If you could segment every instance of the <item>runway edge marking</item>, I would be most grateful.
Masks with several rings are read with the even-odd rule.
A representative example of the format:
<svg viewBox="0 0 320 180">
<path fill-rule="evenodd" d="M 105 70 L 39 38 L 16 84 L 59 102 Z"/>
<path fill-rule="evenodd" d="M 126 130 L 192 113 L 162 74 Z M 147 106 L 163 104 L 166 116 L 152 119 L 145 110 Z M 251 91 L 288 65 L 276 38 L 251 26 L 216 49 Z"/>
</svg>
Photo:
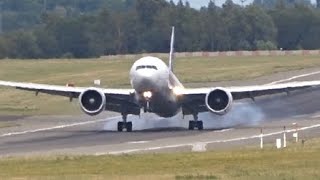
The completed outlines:
<svg viewBox="0 0 320 180">
<path fill-rule="evenodd" d="M 272 85 L 284 82 L 289 81 L 300 78 L 314 75 L 319 74 L 320 74 L 320 71 L 318 71 L 314 72 L 305 74 L 297 75 L 298 76 L 293 76 L 289 78 L 276 81 L 266 84 L 267 85 Z"/>
<path fill-rule="evenodd" d="M 16 132 L 7 133 L 0 135 L 0 137 L 7 137 L 16 135 L 20 135 L 32 133 L 47 131 L 58 129 L 60 129 L 72 127 L 85 125 L 99 123 L 99 122 L 103 122 L 119 118 L 121 116 L 118 116 L 114 117 L 106 119 L 100 119 L 92 121 L 88 121 L 84 122 L 69 124 L 56 126 L 47 128 L 43 128 L 32 130 Z"/>
<path fill-rule="evenodd" d="M 135 149 L 131 149 L 119 151 L 113 151 L 102 153 L 98 153 L 94 154 L 97 156 L 106 155 L 117 155 L 134 153 L 146 151 L 160 150 L 162 149 L 177 148 L 187 146 L 192 146 L 192 147 L 196 144 L 200 143 L 204 144 L 223 143 L 240 141 L 244 140 L 248 140 L 252 139 L 261 138 L 261 134 L 257 135 L 250 136 L 223 140 L 210 141 L 202 142 L 190 143 L 173 145 L 163 146 L 154 147 Z M 302 131 L 311 129 L 320 128 L 320 124 L 316 124 L 316 125 L 309 126 L 297 129 L 299 130 L 297 131 Z M 263 137 L 267 137 L 281 134 L 284 132 L 282 131 L 277 131 L 279 132 L 267 133 L 269 134 L 264 134 Z M 290 130 L 286 130 L 286 133 L 296 132 L 296 129 L 292 129 Z"/>
</svg>

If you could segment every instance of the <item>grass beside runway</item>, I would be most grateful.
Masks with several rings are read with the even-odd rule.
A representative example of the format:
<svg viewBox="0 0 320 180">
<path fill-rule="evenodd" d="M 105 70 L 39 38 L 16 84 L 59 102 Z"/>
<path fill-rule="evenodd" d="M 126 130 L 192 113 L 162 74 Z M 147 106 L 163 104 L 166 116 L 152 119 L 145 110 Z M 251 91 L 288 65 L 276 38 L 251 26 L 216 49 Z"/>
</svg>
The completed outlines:
<svg viewBox="0 0 320 180">
<path fill-rule="evenodd" d="M 16 81 L 63 85 L 72 82 L 79 86 L 91 86 L 94 79 L 101 79 L 105 88 L 124 87 L 129 87 L 129 71 L 134 60 L 109 60 L 90 59 L 86 60 L 0 60 L 0 80 Z M 226 57 L 204 58 L 189 58 L 177 59 L 175 66 L 176 73 L 183 83 L 206 82 L 233 80 L 240 80 L 258 77 L 279 72 L 320 66 L 319 56 L 271 56 L 269 57 Z M 34 97 L 34 93 L 20 91 L 8 88 L 0 88 L 0 114 L 28 115 L 75 114 L 80 113 L 78 105 L 76 101 L 70 105 L 67 98 L 42 95 L 38 97 Z"/>
<path fill-rule="evenodd" d="M 0 130 L 2 128 L 6 128 L 20 126 L 20 125 L 14 122 L 0 122 Z"/>
<path fill-rule="evenodd" d="M 200 153 L 151 154 L 135 155 L 107 156 L 100 156 L 96 157 L 92 156 L 62 157 L 30 158 L 21 159 L 15 158 L 4 158 L 0 159 L 0 179 L 140 179 L 241 179 L 320 179 L 320 139 L 314 139 L 306 142 L 304 146 L 300 144 L 289 144 L 288 148 L 280 150 L 276 150 L 273 146 L 269 145 L 263 150 L 252 148 L 244 150 L 210 152 Z"/>
</svg>

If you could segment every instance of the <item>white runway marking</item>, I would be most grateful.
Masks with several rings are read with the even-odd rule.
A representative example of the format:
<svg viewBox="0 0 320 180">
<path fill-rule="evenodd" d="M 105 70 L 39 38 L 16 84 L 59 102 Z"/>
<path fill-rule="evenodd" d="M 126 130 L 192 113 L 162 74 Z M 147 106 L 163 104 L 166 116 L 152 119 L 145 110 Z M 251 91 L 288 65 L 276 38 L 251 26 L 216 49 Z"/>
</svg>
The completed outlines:
<svg viewBox="0 0 320 180">
<path fill-rule="evenodd" d="M 101 119 L 92 121 L 88 121 L 84 122 L 70 124 L 62 125 L 51 127 L 38 129 L 25 131 L 17 132 L 8 133 L 0 135 L 0 137 L 5 137 L 17 135 L 21 135 L 26 134 L 40 132 L 53 130 L 66 128 L 78 126 L 93 124 L 107 121 L 119 118 L 120 116 L 116 117 L 114 117 L 106 119 Z"/>
<path fill-rule="evenodd" d="M 315 119 L 316 119 L 320 118 L 320 115 L 315 115 L 310 118 Z"/>
<path fill-rule="evenodd" d="M 307 115 L 295 115 L 297 116 L 293 116 L 292 118 L 296 119 L 307 118 L 311 116 Z"/>
<path fill-rule="evenodd" d="M 164 149 L 175 148 L 183 147 L 188 146 L 194 147 L 196 145 L 200 143 L 201 144 L 202 144 L 223 143 L 241 141 L 244 140 L 248 140 L 252 139 L 261 138 L 261 134 L 257 134 L 259 135 L 255 135 L 246 137 L 234 138 L 235 139 L 220 140 L 203 142 L 190 143 L 184 144 L 171 145 L 165 146 L 153 147 L 137 149 L 132 149 L 120 151 L 114 151 L 103 153 L 98 153 L 94 154 L 97 156 L 104 155 L 116 155 L 134 153 L 146 151 L 151 151 Z M 319 128 L 320 126 L 320 124 L 316 124 L 316 125 L 309 126 L 301 128 L 298 129 L 298 131 L 302 131 L 312 129 Z M 267 137 L 282 134 L 283 132 L 284 131 L 279 131 L 277 132 L 270 133 L 268 134 L 264 134 L 263 137 Z M 297 129 L 292 129 L 290 130 L 286 130 L 287 133 L 295 132 L 296 130 Z"/>
<path fill-rule="evenodd" d="M 320 74 L 320 71 L 316 71 L 318 72 L 314 72 L 300 75 L 294 76 L 290 78 L 280 80 L 276 81 L 266 84 L 267 85 L 272 85 L 285 82 L 300 78 L 314 75 L 319 74 Z"/>
<path fill-rule="evenodd" d="M 128 142 L 128 144 L 145 144 L 149 142 L 150 141 L 136 141 L 132 142 Z"/>
<path fill-rule="evenodd" d="M 235 130 L 232 128 L 228 129 L 226 129 L 215 131 L 213 132 L 225 132 Z"/>
</svg>

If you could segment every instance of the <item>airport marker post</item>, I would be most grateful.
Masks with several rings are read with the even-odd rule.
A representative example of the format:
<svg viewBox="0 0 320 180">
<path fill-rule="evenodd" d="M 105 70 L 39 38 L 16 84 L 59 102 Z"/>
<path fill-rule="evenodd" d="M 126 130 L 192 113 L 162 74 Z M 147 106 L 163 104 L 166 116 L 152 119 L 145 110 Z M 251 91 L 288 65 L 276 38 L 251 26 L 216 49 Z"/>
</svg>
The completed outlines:
<svg viewBox="0 0 320 180">
<path fill-rule="evenodd" d="M 101 86 L 101 80 L 99 79 L 95 80 L 94 81 L 94 85 L 97 86 Z"/>
<path fill-rule="evenodd" d="M 263 129 L 261 128 L 260 141 L 260 148 L 263 149 L 264 142 L 263 141 Z"/>
<path fill-rule="evenodd" d="M 283 139 L 283 146 L 285 149 L 287 145 L 286 140 L 286 126 L 284 126 Z"/>
<path fill-rule="evenodd" d="M 277 149 L 281 149 L 282 145 L 281 140 L 281 138 L 277 138 L 279 139 L 276 139 L 276 145 Z"/>
<path fill-rule="evenodd" d="M 295 137 L 295 142 L 297 143 L 299 139 L 298 138 L 298 130 L 297 123 L 293 123 L 293 124 L 295 127 L 295 132 L 293 134 L 294 139 Z"/>
</svg>

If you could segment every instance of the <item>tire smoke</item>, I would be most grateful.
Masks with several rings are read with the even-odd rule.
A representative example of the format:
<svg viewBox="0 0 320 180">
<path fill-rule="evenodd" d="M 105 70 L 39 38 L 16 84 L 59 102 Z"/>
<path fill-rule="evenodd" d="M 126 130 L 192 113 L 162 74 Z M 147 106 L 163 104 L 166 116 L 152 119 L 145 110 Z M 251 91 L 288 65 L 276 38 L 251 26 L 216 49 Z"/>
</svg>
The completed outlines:
<svg viewBox="0 0 320 180">
<path fill-rule="evenodd" d="M 252 103 L 246 102 L 239 103 L 235 103 L 233 107 L 230 112 L 223 116 L 215 115 L 209 112 L 199 114 L 199 120 L 203 121 L 205 129 L 216 129 L 229 128 L 237 126 L 246 125 L 255 125 L 262 121 L 265 117 L 262 110 L 257 106 Z M 142 114 L 141 117 L 135 116 L 129 116 L 127 120 L 133 122 L 133 130 L 137 131 L 141 130 L 160 129 L 167 128 L 165 129 L 176 128 L 180 128 L 187 129 L 189 121 L 193 119 L 193 116 L 186 116 L 184 119 L 181 113 L 171 118 L 161 118 L 154 114 Z M 104 130 L 115 131 L 117 126 L 118 121 L 121 121 L 121 118 L 106 122 L 104 126 Z"/>
</svg>

